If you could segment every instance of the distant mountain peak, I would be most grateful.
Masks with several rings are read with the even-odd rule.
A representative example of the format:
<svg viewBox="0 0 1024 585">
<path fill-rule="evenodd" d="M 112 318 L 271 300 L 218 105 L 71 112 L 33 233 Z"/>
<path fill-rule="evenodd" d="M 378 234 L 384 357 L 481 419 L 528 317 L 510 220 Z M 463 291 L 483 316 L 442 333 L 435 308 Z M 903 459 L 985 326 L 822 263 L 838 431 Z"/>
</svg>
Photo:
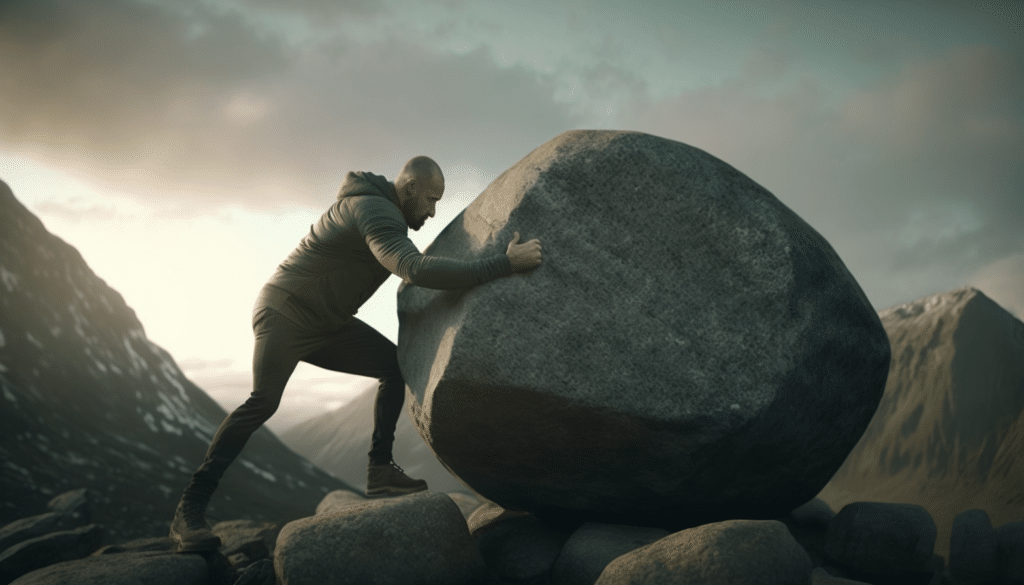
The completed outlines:
<svg viewBox="0 0 1024 585">
<path fill-rule="evenodd" d="M 818 496 L 837 509 L 852 501 L 917 503 L 929 510 L 938 525 L 937 553 L 946 554 L 953 516 L 970 508 L 985 508 L 995 525 L 1018 520 L 1024 512 L 1024 496 L 1020 479 L 1024 474 L 1020 448 L 1024 443 L 1024 323 L 972 285 L 887 308 L 878 313 L 891 342 L 892 360 L 885 393 L 869 426 L 842 466 Z"/>
<path fill-rule="evenodd" d="M 884 321 L 888 319 L 905 319 L 917 317 L 925 313 L 948 313 L 962 308 L 971 301 L 979 297 L 990 300 L 982 291 L 969 285 L 956 289 L 927 296 L 905 303 L 887 308 L 878 312 L 880 318 Z"/>
</svg>

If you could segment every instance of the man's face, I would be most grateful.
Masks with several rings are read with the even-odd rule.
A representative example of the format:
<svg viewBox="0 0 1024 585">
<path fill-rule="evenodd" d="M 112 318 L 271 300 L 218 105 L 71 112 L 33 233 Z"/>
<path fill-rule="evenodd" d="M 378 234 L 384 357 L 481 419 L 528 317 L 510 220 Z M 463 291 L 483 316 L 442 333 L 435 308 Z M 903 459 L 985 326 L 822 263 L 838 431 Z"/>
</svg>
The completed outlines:
<svg viewBox="0 0 1024 585">
<path fill-rule="evenodd" d="M 414 230 L 419 230 L 428 218 L 434 217 L 436 203 L 440 200 L 444 190 L 444 185 L 431 182 L 417 182 L 413 184 L 402 210 L 408 225 Z"/>
</svg>

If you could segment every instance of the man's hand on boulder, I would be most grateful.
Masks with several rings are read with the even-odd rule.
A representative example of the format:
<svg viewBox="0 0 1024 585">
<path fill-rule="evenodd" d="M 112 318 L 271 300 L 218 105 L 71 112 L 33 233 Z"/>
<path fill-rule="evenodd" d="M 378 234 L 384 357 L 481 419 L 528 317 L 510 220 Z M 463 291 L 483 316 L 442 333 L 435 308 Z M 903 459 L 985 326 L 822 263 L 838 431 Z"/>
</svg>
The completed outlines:
<svg viewBox="0 0 1024 585">
<path fill-rule="evenodd" d="M 506 254 L 511 261 L 513 272 L 518 272 L 528 270 L 540 265 L 542 261 L 541 246 L 537 238 L 521 244 L 519 243 L 520 235 L 517 230 L 508 246 Z"/>
</svg>

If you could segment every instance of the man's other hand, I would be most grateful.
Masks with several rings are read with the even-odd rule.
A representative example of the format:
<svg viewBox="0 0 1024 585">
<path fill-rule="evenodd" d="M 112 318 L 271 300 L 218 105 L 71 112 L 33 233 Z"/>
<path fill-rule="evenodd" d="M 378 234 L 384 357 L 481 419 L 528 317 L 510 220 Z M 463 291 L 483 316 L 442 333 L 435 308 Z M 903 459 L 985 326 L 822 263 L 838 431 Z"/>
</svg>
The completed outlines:
<svg viewBox="0 0 1024 585">
<path fill-rule="evenodd" d="M 520 234 L 516 231 L 512 240 L 508 246 L 506 254 L 511 261 L 513 272 L 525 271 L 536 267 L 542 263 L 541 246 L 539 240 L 535 239 L 519 244 Z"/>
</svg>

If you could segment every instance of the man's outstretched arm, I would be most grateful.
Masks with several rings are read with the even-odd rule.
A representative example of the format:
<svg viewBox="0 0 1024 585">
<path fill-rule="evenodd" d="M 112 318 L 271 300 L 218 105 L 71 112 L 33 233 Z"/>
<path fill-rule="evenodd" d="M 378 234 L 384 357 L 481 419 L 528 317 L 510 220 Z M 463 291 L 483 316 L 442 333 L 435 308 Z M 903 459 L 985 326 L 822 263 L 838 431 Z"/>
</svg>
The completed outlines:
<svg viewBox="0 0 1024 585">
<path fill-rule="evenodd" d="M 400 213 L 387 208 L 390 203 L 374 198 L 367 198 L 359 214 L 360 229 L 372 253 L 383 266 L 407 282 L 427 288 L 442 289 L 453 289 L 470 287 L 516 271 L 527 270 L 541 264 L 541 250 L 539 240 L 518 244 L 518 231 L 505 253 L 473 261 L 464 261 L 421 254 L 406 233 L 406 227 Z"/>
</svg>

